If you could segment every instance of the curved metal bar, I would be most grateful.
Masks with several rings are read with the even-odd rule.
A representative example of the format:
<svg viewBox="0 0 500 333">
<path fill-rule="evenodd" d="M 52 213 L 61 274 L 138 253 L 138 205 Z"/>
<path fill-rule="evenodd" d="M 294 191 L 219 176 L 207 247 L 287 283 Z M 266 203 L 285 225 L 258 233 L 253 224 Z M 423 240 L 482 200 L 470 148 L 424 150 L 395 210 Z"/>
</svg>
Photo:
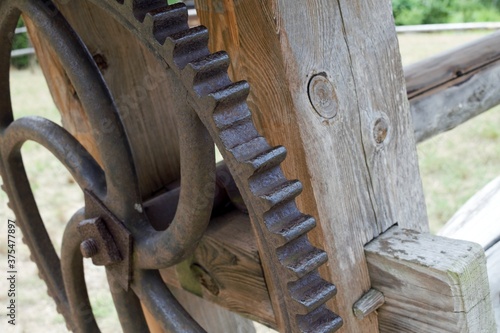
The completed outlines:
<svg viewBox="0 0 500 333">
<path fill-rule="evenodd" d="M 179 140 L 181 147 L 181 186 L 180 197 L 175 216 L 169 227 L 164 231 L 158 232 L 151 228 L 141 230 L 135 235 L 136 239 L 135 252 L 135 268 L 157 269 L 171 266 L 184 260 L 196 247 L 208 224 L 212 209 L 215 192 L 215 155 L 213 142 L 205 128 L 193 110 L 177 114 L 178 126 L 183 129 L 184 133 L 180 134 Z"/>
<path fill-rule="evenodd" d="M 141 202 L 133 161 L 125 132 L 111 95 L 102 76 L 91 55 L 83 43 L 54 5 L 49 1 L 23 0 L 7 1 L 7 12 L 12 12 L 17 8 L 30 18 L 38 28 L 38 30 L 60 57 L 60 61 L 74 87 L 85 110 L 98 145 L 98 149 L 103 157 L 103 168 L 106 174 L 107 191 L 106 198 L 99 198 L 121 219 L 125 221 L 125 217 L 135 213 L 135 204 Z M 138 219 L 134 224 L 147 222 L 143 219 Z"/>
<path fill-rule="evenodd" d="M 14 8 L 10 8 L 6 2 L 2 2 L 0 5 L 0 31 L 4 31 L 7 33 L 0 34 L 0 131 L 13 121 L 13 116 L 11 104 L 10 89 L 9 79 L 10 73 L 10 57 L 14 32 L 20 15 L 20 11 Z"/>
<path fill-rule="evenodd" d="M 21 155 L 19 152 L 13 155 L 9 160 L 4 160 L 0 159 L 0 169 L 3 181 L 9 196 L 10 202 L 17 218 L 17 222 L 23 231 L 23 236 L 30 249 L 32 258 L 36 263 L 40 272 L 40 276 L 44 279 L 50 292 L 50 296 L 54 298 L 57 307 L 66 319 L 70 318 L 68 301 L 63 287 L 63 281 L 59 259 L 48 234 L 41 217 L 26 174 Z"/>
<path fill-rule="evenodd" d="M 149 328 L 147 324 L 141 304 L 138 298 L 132 290 L 125 291 L 115 279 L 113 275 L 106 268 L 108 282 L 120 323 L 122 327 L 123 333 L 149 332 Z"/>
<path fill-rule="evenodd" d="M 176 121 L 179 129 L 179 140 L 181 159 L 181 194 L 174 219 L 167 230 L 159 232 L 150 227 L 135 229 L 134 263 L 136 268 L 156 269 L 171 266 L 183 260 L 197 245 L 204 232 L 209 221 L 213 202 L 215 185 L 215 157 L 213 140 L 193 109 L 187 100 L 186 106 L 176 114 Z M 111 13 L 118 22 L 131 30 L 141 42 L 153 50 L 158 46 L 153 34 L 145 27 L 141 27 L 134 15 L 132 6 L 128 7 L 124 4 L 114 1 L 88 0 L 97 6 Z M 162 62 L 167 62 L 163 55 L 166 50 L 158 50 L 152 53 Z M 185 96 L 172 96 L 172 98 L 189 98 L 187 91 Z M 183 82 L 179 76 L 178 84 L 183 87 Z M 187 20 L 184 25 L 188 30 Z"/>
<path fill-rule="evenodd" d="M 50 151 L 67 169 L 81 188 L 90 190 L 95 193 L 103 195 L 106 191 L 106 186 L 104 172 L 93 158 L 77 140 L 68 132 L 63 128 L 56 124 L 44 118 L 38 117 L 24 117 L 13 122 L 5 131 L 1 137 L 2 144 L 1 149 L 2 155 L 7 164 L 13 164 L 9 161 L 18 160 L 22 160 L 20 153 L 21 146 L 27 141 L 33 141 L 39 143 Z"/>
<path fill-rule="evenodd" d="M 154 270 L 138 270 L 134 272 L 134 281 L 131 287 L 146 307 L 158 321 L 162 329 L 167 332 L 178 333 L 204 333 L 205 331 L 184 309 L 178 302 L 168 289 L 162 280 L 158 271 Z"/>
<path fill-rule="evenodd" d="M 85 282 L 84 273 L 83 258 L 80 252 L 80 247 L 81 239 L 77 228 L 79 223 L 85 218 L 85 210 L 82 208 L 73 215 L 66 227 L 63 237 L 61 253 L 61 265 L 65 290 L 67 295 L 72 320 L 71 323 L 71 329 L 75 332 L 83 333 L 86 332 L 100 332 L 92 311 Z"/>
</svg>

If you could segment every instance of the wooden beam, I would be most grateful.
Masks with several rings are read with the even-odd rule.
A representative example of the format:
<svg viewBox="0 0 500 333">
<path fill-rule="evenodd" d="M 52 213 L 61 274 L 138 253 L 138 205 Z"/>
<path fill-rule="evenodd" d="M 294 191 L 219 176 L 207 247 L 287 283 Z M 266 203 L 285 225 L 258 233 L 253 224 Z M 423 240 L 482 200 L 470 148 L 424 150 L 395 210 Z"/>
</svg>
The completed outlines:
<svg viewBox="0 0 500 333">
<path fill-rule="evenodd" d="M 179 112 L 179 107 L 175 105 L 176 101 L 169 101 L 170 90 L 175 90 L 175 84 L 171 84 L 172 74 L 163 64 L 124 27 L 107 14 L 88 1 L 71 1 L 59 6 L 59 9 L 83 41 L 94 58 L 115 100 L 129 140 L 142 195 L 146 199 L 173 181 L 178 180 L 180 175 L 180 162 L 177 130 L 173 112 Z M 74 135 L 99 159 L 93 136 L 98 131 L 87 126 L 85 113 L 63 69 L 60 65 L 56 55 L 37 30 L 28 24 L 28 32 L 31 38 L 54 101 L 60 112 L 63 125 Z"/>
<path fill-rule="evenodd" d="M 474 242 L 482 246 L 486 253 L 489 282 L 493 307 L 497 324 L 500 329 L 500 222 L 500 209 L 498 205 L 500 198 L 500 177 L 497 177 L 472 197 L 462 206 L 439 232 L 439 234 L 448 237 Z"/>
<path fill-rule="evenodd" d="M 179 290 L 186 290 L 213 303 L 269 326 L 276 328 L 276 321 L 261 266 L 255 237 L 252 231 L 249 216 L 235 211 L 212 220 L 208 229 L 191 259 L 175 267 L 162 270 L 162 276 L 165 282 Z M 194 308 L 197 302 L 195 298 L 189 298 L 190 306 Z M 221 323 L 211 323 L 215 325 L 207 328 L 207 329 L 220 327 Z M 199 306 L 204 303 L 199 300 Z"/>
<path fill-rule="evenodd" d="M 478 40 L 406 67 L 405 68 L 405 76 L 408 95 L 410 102 L 416 140 L 419 142 L 445 131 L 449 130 L 477 115 L 492 108 L 500 103 L 500 56 L 500 32 L 496 32 Z"/>
<path fill-rule="evenodd" d="M 364 247 L 373 287 L 384 294 L 385 304 L 377 311 L 381 332 L 469 332 L 496 333 L 496 326 L 493 318 L 486 269 L 486 261 L 483 250 L 479 244 L 449 239 L 394 227 Z"/>
<path fill-rule="evenodd" d="M 254 120 L 263 134 L 273 144 L 286 146 L 289 153 L 283 167 L 288 178 L 300 178 L 304 185 L 304 193 L 297 199 L 301 210 L 316 217 L 319 225 L 310 237 L 316 246 L 323 247 L 329 254 L 329 264 L 321 270 L 322 275 L 337 285 L 339 291 L 331 305 L 346 321 L 342 332 L 378 332 L 377 318 L 373 313 L 360 322 L 352 312 L 352 306 L 371 286 L 362 246 L 398 222 L 411 229 L 428 230 L 424 200 L 418 172 L 418 166 L 403 73 L 389 0 L 366 1 L 356 0 L 291 2 L 287 0 L 262 1 L 258 0 L 238 1 L 226 0 L 223 7 L 216 0 L 197 0 L 196 4 L 201 23 L 209 28 L 212 51 L 224 49 L 231 55 L 233 80 L 249 80 L 252 88 L 249 100 Z"/>
<path fill-rule="evenodd" d="M 497 324 L 497 328 L 500 329 L 500 265 L 500 241 L 491 247 L 486 251 L 487 262 L 488 274 L 490 285 L 491 298 L 495 319 Z"/>
</svg>

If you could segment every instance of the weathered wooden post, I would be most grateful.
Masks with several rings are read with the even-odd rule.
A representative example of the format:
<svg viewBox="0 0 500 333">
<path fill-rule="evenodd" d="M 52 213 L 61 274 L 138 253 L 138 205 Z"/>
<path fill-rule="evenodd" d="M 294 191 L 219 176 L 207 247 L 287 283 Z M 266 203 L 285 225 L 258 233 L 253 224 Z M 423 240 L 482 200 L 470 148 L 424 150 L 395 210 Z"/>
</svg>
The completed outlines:
<svg viewBox="0 0 500 333">
<path fill-rule="evenodd" d="M 290 152 L 284 166 L 287 176 L 302 179 L 305 191 L 297 200 L 302 210 L 317 217 L 319 226 L 313 236 L 314 243 L 326 249 L 329 255 L 329 266 L 321 272 L 338 286 L 339 292 L 331 305 L 344 319 L 344 332 L 387 332 L 416 331 L 438 331 L 441 318 L 437 316 L 429 317 L 429 310 L 446 312 L 450 319 L 443 328 L 452 332 L 494 332 L 494 327 L 488 295 L 484 257 L 481 249 L 470 244 L 428 236 L 428 224 L 418 168 L 413 132 L 390 1 L 323 1 L 293 2 L 282 0 L 265 1 L 226 1 L 196 0 L 200 21 L 211 30 L 212 50 L 225 49 L 231 55 L 234 80 L 247 79 L 252 87 L 250 102 L 255 120 L 272 144 L 284 144 Z M 353 305 L 372 287 L 383 289 L 384 284 L 397 291 L 393 294 L 387 292 L 379 321 L 374 312 L 360 320 L 353 314 Z M 406 311 L 402 303 L 395 304 L 394 300 L 407 294 L 407 303 L 424 301 L 414 298 L 419 289 L 411 283 L 421 279 L 425 285 L 440 281 L 439 287 L 448 289 L 447 301 L 441 300 L 439 295 Z M 455 266 L 458 260 L 461 265 L 446 278 L 447 271 Z M 394 263 L 394 267 L 384 266 L 379 260 Z M 420 328 L 413 326 L 415 320 L 421 323 Z M 478 280 L 481 287 L 473 288 Z M 449 254 L 444 248 L 454 249 Z M 420 313 L 410 312 L 420 308 Z"/>
<path fill-rule="evenodd" d="M 335 283 L 339 292 L 328 305 L 344 319 L 343 332 L 495 332 L 486 280 L 484 253 L 481 248 L 471 243 L 450 240 L 429 235 L 425 206 L 420 180 L 412 125 L 392 14 L 390 0 L 363 1 L 355 0 L 292 2 L 288 0 L 196 0 L 200 21 L 210 29 L 212 52 L 223 48 L 231 55 L 233 80 L 249 80 L 252 90 L 249 100 L 255 123 L 273 145 L 286 145 L 289 155 L 282 167 L 289 178 L 298 178 L 304 183 L 304 193 L 297 199 L 301 210 L 316 217 L 319 224 L 311 236 L 311 241 L 328 252 L 329 264 L 320 271 L 324 278 Z M 144 76 L 126 61 L 135 61 L 142 67 L 158 63 L 147 51 L 128 39 L 129 33 L 90 4 L 72 2 L 60 7 L 96 59 L 115 97 L 130 94 L 137 102 Z M 195 255 L 203 256 L 213 248 L 226 249 L 235 259 L 231 272 L 237 277 L 245 276 L 248 280 L 231 277 L 231 283 L 220 283 L 226 290 L 199 291 L 201 296 L 278 328 L 259 267 L 257 250 L 248 224 L 229 225 L 222 222 L 213 230 L 208 231 Z M 178 178 L 177 142 L 168 141 L 167 131 L 175 131 L 166 114 L 172 114 L 175 107 L 163 99 L 160 85 L 155 85 L 144 98 L 148 105 L 136 106 L 134 113 L 126 113 L 128 104 L 117 102 L 126 127 L 136 137 L 145 137 L 132 143 L 144 201 L 158 190 Z M 185 280 L 192 272 L 184 273 L 180 266 L 163 276 L 168 284 L 187 289 Z M 262 306 L 235 303 L 234 290 L 246 296 L 254 296 Z M 200 269 L 205 289 L 210 289 L 210 278 L 217 273 L 207 267 Z M 206 328 L 210 331 L 225 331 L 227 323 L 208 321 Z M 229 246 L 231 232 L 249 237 Z M 114 36 L 113 44 L 97 37 L 103 30 Z M 121 55 L 127 45 L 136 53 L 127 60 Z M 194 311 L 201 306 L 197 300 L 189 299 L 185 302 Z M 101 27 L 89 29 L 87 23 L 93 20 L 106 23 Z M 127 80 L 121 80 L 121 68 L 132 68 Z M 249 281 L 248 291 L 236 289 L 241 281 Z M 159 154 L 141 148 L 143 144 L 162 150 Z M 156 139 L 155 133 L 164 140 L 161 145 L 148 142 Z M 47 55 L 45 67 L 52 66 Z M 140 113 L 146 109 L 150 111 L 147 116 Z M 235 213 L 234 221 L 243 218 Z M 150 131 L 144 134 L 145 125 Z"/>
</svg>

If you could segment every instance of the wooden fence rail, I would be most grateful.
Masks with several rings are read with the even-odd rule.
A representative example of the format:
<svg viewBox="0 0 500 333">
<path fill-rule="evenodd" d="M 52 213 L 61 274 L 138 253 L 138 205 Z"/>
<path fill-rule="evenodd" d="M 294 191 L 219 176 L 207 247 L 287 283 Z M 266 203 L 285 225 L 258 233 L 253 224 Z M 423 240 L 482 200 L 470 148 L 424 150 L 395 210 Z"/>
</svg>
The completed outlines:
<svg viewBox="0 0 500 333">
<path fill-rule="evenodd" d="M 500 32 L 496 32 L 481 39 L 408 66 L 404 68 L 408 97 L 410 101 L 416 140 L 420 142 L 435 135 L 453 128 L 473 117 L 492 108 L 500 103 L 500 40 Z"/>
<path fill-rule="evenodd" d="M 12 58 L 18 57 L 26 55 L 31 55 L 35 54 L 35 49 L 32 47 L 28 47 L 28 48 L 12 50 L 11 55 Z M 20 27 L 15 29 L 15 34 L 26 34 L 27 32 L 27 28 L 25 27 Z"/>
</svg>

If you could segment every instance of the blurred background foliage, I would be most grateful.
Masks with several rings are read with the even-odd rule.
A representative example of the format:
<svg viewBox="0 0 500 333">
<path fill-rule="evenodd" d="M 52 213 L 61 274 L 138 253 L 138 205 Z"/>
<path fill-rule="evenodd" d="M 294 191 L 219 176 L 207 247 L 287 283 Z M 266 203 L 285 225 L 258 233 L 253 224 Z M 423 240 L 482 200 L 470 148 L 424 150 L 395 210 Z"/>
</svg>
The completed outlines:
<svg viewBox="0 0 500 333">
<path fill-rule="evenodd" d="M 396 25 L 411 25 L 441 23 L 466 22 L 477 22 L 500 21 L 500 0 L 392 0 L 393 4 L 393 9 Z"/>
</svg>

